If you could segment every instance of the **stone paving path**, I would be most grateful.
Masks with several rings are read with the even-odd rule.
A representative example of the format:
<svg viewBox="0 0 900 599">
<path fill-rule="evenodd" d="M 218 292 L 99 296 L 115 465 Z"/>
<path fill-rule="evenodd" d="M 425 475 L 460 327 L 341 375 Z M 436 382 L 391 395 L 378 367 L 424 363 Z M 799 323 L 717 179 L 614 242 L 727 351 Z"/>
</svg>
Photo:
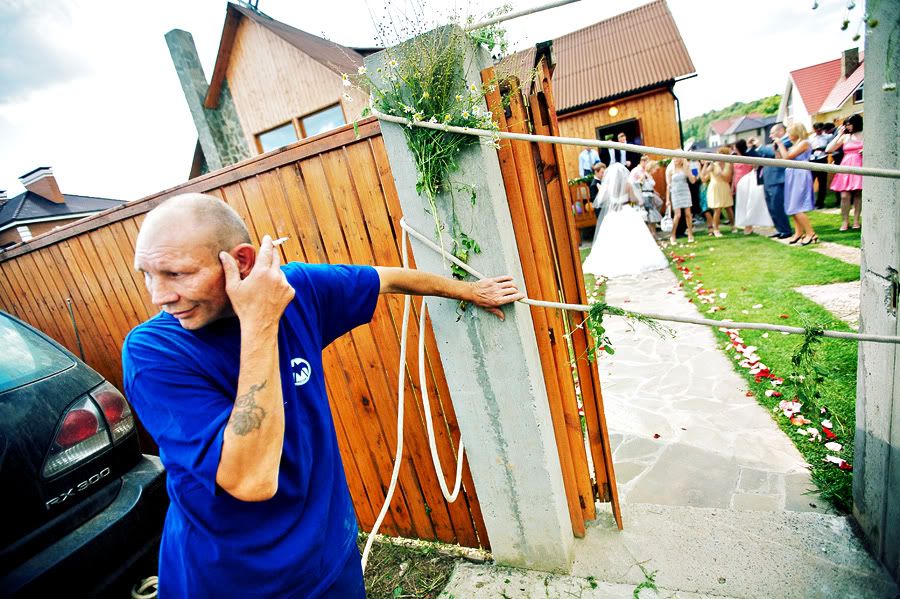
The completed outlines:
<svg viewBox="0 0 900 599">
<path fill-rule="evenodd" d="M 602 358 L 599 363 L 607 422 L 609 427 L 620 496 L 623 502 L 754 510 L 827 510 L 825 503 L 809 493 L 813 488 L 803 457 L 755 398 L 746 396 L 747 386 L 718 346 L 711 329 L 692 325 L 672 324 L 677 337 L 663 340 L 640 324 L 632 333 L 624 319 L 607 318 L 607 328 L 616 350 L 615 356 Z M 669 269 L 609 281 L 606 302 L 634 310 L 700 316 L 694 305 L 688 302 Z"/>
<path fill-rule="evenodd" d="M 821 242 L 814 247 L 812 251 L 858 266 L 861 264 L 861 249 L 855 247 L 829 242 Z"/>
<path fill-rule="evenodd" d="M 821 305 L 833 314 L 850 325 L 854 329 L 859 329 L 860 301 L 860 280 L 850 282 L 836 283 L 825 285 L 813 285 L 797 287 L 795 290 L 815 302 Z"/>
<path fill-rule="evenodd" d="M 680 597 L 694 599 L 737 597 L 893 598 L 899 590 L 884 569 L 869 556 L 847 517 L 830 513 L 824 501 L 809 492 L 813 487 L 802 457 L 764 408 L 745 394 L 747 388 L 707 327 L 674 324 L 676 339 L 661 339 L 641 326 L 631 333 L 623 320 L 610 317 L 604 321 L 617 353 L 599 362 L 607 422 L 610 430 L 625 529 L 618 531 L 607 503 L 599 505 L 598 519 L 589 524 L 585 538 L 575 540 L 573 568 L 567 576 L 482 564 L 458 564 L 441 597 L 502 597 L 524 599 L 571 596 L 586 599 Z M 608 282 L 606 301 L 625 308 L 697 316 L 696 307 L 688 302 L 669 269 Z M 648 573 L 654 573 L 659 591 L 638 588 Z"/>
</svg>

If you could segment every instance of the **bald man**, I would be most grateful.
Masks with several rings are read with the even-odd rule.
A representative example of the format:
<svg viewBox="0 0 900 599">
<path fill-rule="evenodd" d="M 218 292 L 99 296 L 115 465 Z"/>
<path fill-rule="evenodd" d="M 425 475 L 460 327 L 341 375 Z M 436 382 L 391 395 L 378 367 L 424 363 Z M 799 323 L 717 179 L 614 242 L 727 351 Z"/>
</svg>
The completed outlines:
<svg viewBox="0 0 900 599">
<path fill-rule="evenodd" d="M 160 313 L 130 332 L 123 347 L 125 392 L 145 427 L 158 445 L 167 473 L 167 487 L 171 502 L 162 537 L 159 566 L 159 597 L 365 597 L 356 539 L 358 528 L 342 465 L 326 393 L 321 353 L 334 339 L 371 319 L 379 293 L 432 295 L 468 301 L 504 318 L 500 307 L 524 297 L 507 276 L 467 283 L 407 269 L 340 265 L 280 264 L 279 252 L 267 235 L 256 249 L 241 218 L 220 199 L 193 193 L 172 198 L 146 215 L 136 242 L 135 263 Z"/>
</svg>

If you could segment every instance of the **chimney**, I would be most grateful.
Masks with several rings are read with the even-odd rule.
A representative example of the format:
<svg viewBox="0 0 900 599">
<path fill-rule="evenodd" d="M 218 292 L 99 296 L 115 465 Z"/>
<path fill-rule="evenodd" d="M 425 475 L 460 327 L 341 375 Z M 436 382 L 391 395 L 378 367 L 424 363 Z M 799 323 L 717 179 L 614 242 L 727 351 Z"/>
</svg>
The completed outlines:
<svg viewBox="0 0 900 599">
<path fill-rule="evenodd" d="M 841 72 L 842 78 L 846 79 L 856 70 L 859 65 L 859 53 L 858 48 L 854 48 L 843 51 L 842 55 L 841 62 Z"/>
<path fill-rule="evenodd" d="M 22 176 L 18 179 L 27 190 L 55 203 L 64 204 L 65 200 L 60 190 L 50 167 L 39 167 Z"/>
</svg>

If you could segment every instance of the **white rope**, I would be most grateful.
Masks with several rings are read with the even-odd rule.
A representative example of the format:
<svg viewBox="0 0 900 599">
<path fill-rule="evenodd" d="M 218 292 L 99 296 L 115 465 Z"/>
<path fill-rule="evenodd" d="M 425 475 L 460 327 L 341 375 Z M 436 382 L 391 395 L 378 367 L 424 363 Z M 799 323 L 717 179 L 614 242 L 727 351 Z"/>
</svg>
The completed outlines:
<svg viewBox="0 0 900 599">
<path fill-rule="evenodd" d="M 158 576 L 151 576 L 142 580 L 139 584 L 132 588 L 131 593 L 132 599 L 156 599 L 158 592 Z"/>
<path fill-rule="evenodd" d="M 405 295 L 401 331 L 401 341 L 398 374 L 398 397 L 397 442 L 392 473 L 384 504 L 368 537 L 362 553 L 362 570 L 365 572 L 370 551 L 379 529 L 389 509 L 397 484 L 402 461 L 405 383 L 406 357 L 409 317 L 411 299 L 409 295 Z M 452 493 L 448 490 L 437 449 L 428 395 L 425 365 L 425 305 L 423 301 L 420 312 L 418 353 L 419 363 L 419 380 L 432 460 L 444 498 L 451 504 L 458 498 L 461 487 L 464 446 L 461 437 L 459 443 L 455 484 Z M 401 235 L 403 268 L 409 268 L 406 230 Z"/>
<path fill-rule="evenodd" d="M 655 313 L 624 310 L 629 314 L 646 317 L 656 320 L 737 329 L 761 330 L 805 335 L 808 330 L 801 327 L 795 327 L 762 323 L 738 322 Z M 443 249 L 408 224 L 402 217 L 399 224 L 403 230 L 421 242 L 427 247 L 440 254 L 476 278 L 483 279 L 487 277 Z M 900 337 L 892 336 L 854 333 L 839 331 L 824 330 L 820 334 L 825 337 L 887 343 L 900 344 Z M 579 312 L 588 312 L 592 309 L 590 305 L 537 300 L 526 297 L 519 301 L 524 304 L 540 307 L 560 309 Z M 612 316 L 623 316 L 615 313 L 605 312 Z"/>
<path fill-rule="evenodd" d="M 494 24 L 546 10 L 580 1 L 581 0 L 558 0 L 550 2 L 528 9 L 524 9 L 497 16 L 465 27 L 465 31 L 471 31 L 487 27 Z"/>
<path fill-rule="evenodd" d="M 446 501 L 450 503 L 455 502 L 460 492 L 462 479 L 464 447 L 461 436 L 458 445 L 458 451 L 456 465 L 456 477 L 452 493 L 448 490 L 440 459 L 437 452 L 436 442 L 428 394 L 425 366 L 425 322 L 426 308 L 424 300 L 420 309 L 419 330 L 419 378 L 427 431 L 432 459 L 442 493 Z M 408 263 L 404 260 L 404 268 L 408 267 Z M 406 240 L 404 235 L 403 242 L 405 247 Z"/>
<path fill-rule="evenodd" d="M 591 139 L 504 132 L 411 120 L 382 113 L 372 108 L 372 114 L 381 120 L 399 124 L 474 136 L 556 144 L 594 147 L 605 149 L 623 150 L 645 154 L 654 154 L 671 157 L 680 157 L 692 160 L 717 161 L 825 172 L 830 173 L 844 173 L 887 178 L 900 178 L 900 170 L 882 168 L 860 167 L 817 163 L 801 161 L 687 151 Z"/>
</svg>

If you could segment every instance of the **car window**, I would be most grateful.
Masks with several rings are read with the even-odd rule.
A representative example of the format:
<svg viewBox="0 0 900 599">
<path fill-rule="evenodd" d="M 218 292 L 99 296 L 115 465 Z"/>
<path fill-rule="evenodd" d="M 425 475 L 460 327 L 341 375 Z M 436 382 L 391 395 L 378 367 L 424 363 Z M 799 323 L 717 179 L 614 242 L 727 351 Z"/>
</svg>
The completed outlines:
<svg viewBox="0 0 900 599">
<path fill-rule="evenodd" d="M 35 333 L 4 315 L 0 315 L 0 388 L 0 393 L 59 372 L 73 365 L 73 360 L 57 348 Z"/>
</svg>

